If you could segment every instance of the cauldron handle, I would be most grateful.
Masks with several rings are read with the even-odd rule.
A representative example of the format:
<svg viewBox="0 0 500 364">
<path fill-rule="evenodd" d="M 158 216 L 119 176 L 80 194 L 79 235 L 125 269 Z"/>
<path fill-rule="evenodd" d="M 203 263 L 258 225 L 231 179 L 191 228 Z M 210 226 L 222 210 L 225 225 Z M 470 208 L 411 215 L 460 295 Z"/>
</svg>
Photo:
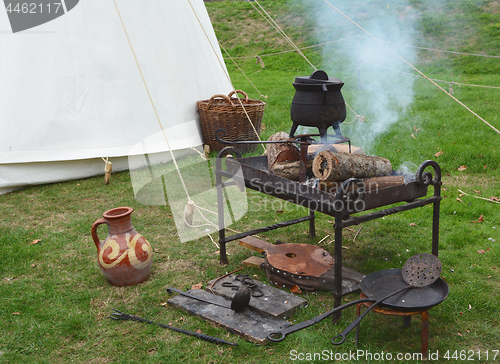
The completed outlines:
<svg viewBox="0 0 500 364">
<path fill-rule="evenodd" d="M 327 86 L 326 84 L 322 84 L 323 93 L 322 104 L 323 105 L 325 105 L 327 100 L 328 91 Z"/>
</svg>

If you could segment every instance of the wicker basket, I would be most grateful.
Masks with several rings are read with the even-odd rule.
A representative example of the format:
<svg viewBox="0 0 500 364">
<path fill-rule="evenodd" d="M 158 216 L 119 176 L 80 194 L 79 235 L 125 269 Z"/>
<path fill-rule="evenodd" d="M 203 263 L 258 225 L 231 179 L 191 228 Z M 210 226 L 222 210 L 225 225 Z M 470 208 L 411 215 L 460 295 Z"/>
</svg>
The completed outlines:
<svg viewBox="0 0 500 364">
<path fill-rule="evenodd" d="M 241 90 L 236 90 L 228 94 L 228 96 L 218 94 L 213 96 L 208 100 L 197 101 L 197 110 L 200 116 L 203 138 L 205 144 L 209 145 L 211 150 L 220 150 L 230 145 L 223 144 L 216 141 L 215 136 L 215 132 L 219 129 L 224 129 L 226 133 L 224 140 L 233 141 L 258 141 L 258 135 L 254 132 L 260 133 L 265 105 L 264 101 L 249 99 L 246 93 Z M 254 151 L 258 144 L 245 144 L 241 145 L 234 145 L 240 150 L 245 152 Z M 245 98 L 231 98 L 236 93 L 241 93 Z M 251 121 L 251 124 L 245 112 L 245 109 Z"/>
</svg>

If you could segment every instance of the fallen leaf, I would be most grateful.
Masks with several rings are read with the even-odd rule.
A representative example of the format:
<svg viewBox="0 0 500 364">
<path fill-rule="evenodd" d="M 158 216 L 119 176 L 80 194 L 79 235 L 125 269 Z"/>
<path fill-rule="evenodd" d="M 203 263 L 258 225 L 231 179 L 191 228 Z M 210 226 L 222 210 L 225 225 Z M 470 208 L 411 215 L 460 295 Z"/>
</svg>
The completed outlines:
<svg viewBox="0 0 500 364">
<path fill-rule="evenodd" d="M 466 170 L 468 168 L 464 165 L 461 166 L 457 169 L 460 171 Z"/>
<path fill-rule="evenodd" d="M 281 210 L 276 210 L 276 213 L 282 213 L 285 211 Z"/>
<path fill-rule="evenodd" d="M 479 194 L 481 194 L 481 191 L 476 190 L 472 190 L 476 193 Z"/>
<path fill-rule="evenodd" d="M 500 198 L 498 197 L 490 197 L 489 200 L 494 201 L 500 202 Z"/>
<path fill-rule="evenodd" d="M 31 267 L 34 268 L 37 266 L 34 262 L 32 265 L 31 263 Z"/>
<path fill-rule="evenodd" d="M 470 333 L 470 330 L 466 330 L 467 333 Z"/>
<path fill-rule="evenodd" d="M 471 304 L 470 303 L 468 307 L 470 311 L 472 308 Z"/>
<path fill-rule="evenodd" d="M 40 239 L 37 239 L 33 240 L 30 244 L 30 245 L 34 245 L 37 244 L 43 240 Z"/>
<path fill-rule="evenodd" d="M 457 332 L 458 337 L 459 336 L 461 336 L 463 335 L 459 332 Z"/>
<path fill-rule="evenodd" d="M 477 221 L 472 221 L 472 223 L 479 223 L 484 221 L 484 217 L 482 214 Z"/>
<path fill-rule="evenodd" d="M 491 275 L 486 278 L 489 279 L 493 277 Z"/>
<path fill-rule="evenodd" d="M 202 289 L 202 283 L 200 283 L 192 285 L 191 289 L 193 290 L 196 289 Z"/>
<path fill-rule="evenodd" d="M 458 197 L 462 197 L 467 194 L 463 193 L 462 193 L 458 195 L 460 196 Z"/>
<path fill-rule="evenodd" d="M 300 287 L 297 286 L 299 285 L 295 285 L 291 287 L 291 291 L 292 293 L 296 293 L 299 294 L 303 292 L 301 290 Z"/>
<path fill-rule="evenodd" d="M 481 249 L 481 250 L 476 251 L 480 254 L 485 254 L 486 252 L 486 251 Z"/>
<path fill-rule="evenodd" d="M 410 226 L 417 226 L 417 224 L 415 223 L 410 223 Z"/>
<path fill-rule="evenodd" d="M 412 133 L 411 136 L 413 139 L 416 139 L 415 135 Z"/>
<path fill-rule="evenodd" d="M 444 152 L 442 151 L 440 151 L 434 154 L 436 155 L 434 156 L 438 157 L 444 154 Z"/>
<path fill-rule="evenodd" d="M 455 199 L 460 202 L 464 202 L 458 197 Z"/>
<path fill-rule="evenodd" d="M 12 315 L 20 315 L 20 312 L 13 312 Z"/>
<path fill-rule="evenodd" d="M 168 306 L 168 303 L 167 302 L 163 302 L 159 304 L 161 305 L 160 306 L 164 307 Z"/>
<path fill-rule="evenodd" d="M 200 330 L 199 328 L 196 332 L 196 333 L 201 334 L 202 334 L 201 328 Z"/>
</svg>

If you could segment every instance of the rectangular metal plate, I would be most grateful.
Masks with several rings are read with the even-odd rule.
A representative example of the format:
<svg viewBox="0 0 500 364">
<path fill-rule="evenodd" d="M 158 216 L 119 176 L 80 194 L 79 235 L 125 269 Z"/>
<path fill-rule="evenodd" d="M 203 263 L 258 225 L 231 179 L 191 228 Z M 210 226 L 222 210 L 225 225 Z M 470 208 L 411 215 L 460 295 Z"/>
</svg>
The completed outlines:
<svg viewBox="0 0 500 364">
<path fill-rule="evenodd" d="M 258 289 L 264 294 L 260 297 L 251 296 L 249 305 L 254 311 L 268 316 L 285 319 L 290 317 L 297 308 L 307 306 L 307 300 L 277 288 L 263 283 L 253 279 L 254 283 L 258 285 Z M 213 292 L 217 295 L 219 295 L 231 300 L 237 291 L 229 287 L 222 286 L 223 282 L 241 286 L 241 282 L 235 280 L 235 275 L 230 275 L 219 280 L 212 288 Z M 207 287 L 210 287 L 214 280 L 208 282 Z M 257 291 L 253 290 L 253 295 L 258 295 Z"/>
<path fill-rule="evenodd" d="M 291 324 L 282 319 L 263 315 L 254 311 L 248 307 L 241 312 L 236 312 L 230 309 L 203 302 L 183 296 L 179 295 L 167 300 L 168 304 L 186 311 L 190 314 L 201 318 L 224 328 L 228 331 L 237 335 L 251 342 L 259 344 L 263 344 L 267 343 L 267 337 L 270 333 L 282 330 Z M 225 305 L 230 305 L 230 301 L 206 291 L 200 289 L 198 290 L 189 290 L 188 293 Z"/>
</svg>

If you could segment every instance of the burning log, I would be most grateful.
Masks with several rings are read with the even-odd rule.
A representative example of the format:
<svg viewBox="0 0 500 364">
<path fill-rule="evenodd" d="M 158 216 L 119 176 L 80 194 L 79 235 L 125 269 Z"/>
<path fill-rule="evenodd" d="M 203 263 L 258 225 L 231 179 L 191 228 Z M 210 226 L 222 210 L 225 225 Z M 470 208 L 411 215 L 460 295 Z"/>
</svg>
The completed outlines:
<svg viewBox="0 0 500 364">
<path fill-rule="evenodd" d="M 313 160 L 312 171 L 316 177 L 321 181 L 342 181 L 352 177 L 359 178 L 364 178 L 380 176 L 387 176 L 391 174 L 392 168 L 390 161 L 386 158 L 356 154 L 335 153 L 329 150 L 325 150 L 317 154 Z"/>
</svg>

